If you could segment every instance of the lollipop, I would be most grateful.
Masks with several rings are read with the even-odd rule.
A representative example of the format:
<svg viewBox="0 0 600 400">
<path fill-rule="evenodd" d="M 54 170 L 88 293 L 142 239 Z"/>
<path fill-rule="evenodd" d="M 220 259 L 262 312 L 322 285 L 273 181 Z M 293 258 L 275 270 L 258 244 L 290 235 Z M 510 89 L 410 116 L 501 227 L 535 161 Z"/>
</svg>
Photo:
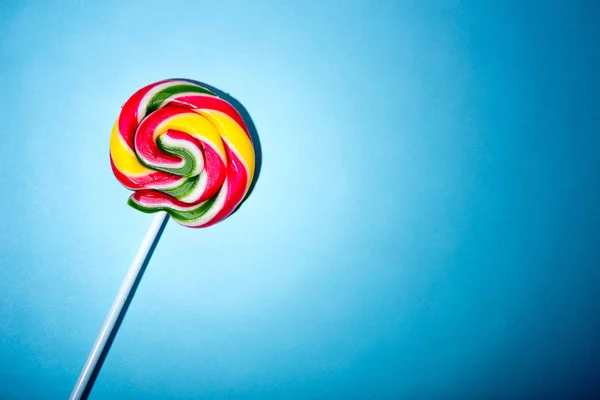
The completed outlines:
<svg viewBox="0 0 600 400">
<path fill-rule="evenodd" d="M 170 215 L 178 223 L 187 227 L 200 228 L 216 224 L 231 215 L 248 195 L 255 173 L 255 151 L 249 129 L 237 109 L 212 89 L 198 82 L 182 79 L 170 79 L 151 84 L 139 90 L 128 99 L 114 125 L 110 140 L 110 163 L 115 176 L 121 184 L 135 192 L 129 197 L 128 204 L 141 211 L 158 214 L 150 226 L 131 265 L 71 394 L 70 399 L 86 399 L 89 394 L 122 320 Z"/>
<path fill-rule="evenodd" d="M 185 80 L 166 80 L 146 86 L 137 92 L 125 103 L 113 129 L 110 142 L 111 165 L 116 178 L 127 188 L 135 191 L 128 201 L 131 206 L 145 212 L 167 211 L 178 223 L 191 227 L 204 227 L 217 223 L 231 214 L 242 201 L 248 192 L 254 174 L 255 160 L 254 151 L 249 131 L 238 111 L 229 103 L 198 83 Z"/>
</svg>

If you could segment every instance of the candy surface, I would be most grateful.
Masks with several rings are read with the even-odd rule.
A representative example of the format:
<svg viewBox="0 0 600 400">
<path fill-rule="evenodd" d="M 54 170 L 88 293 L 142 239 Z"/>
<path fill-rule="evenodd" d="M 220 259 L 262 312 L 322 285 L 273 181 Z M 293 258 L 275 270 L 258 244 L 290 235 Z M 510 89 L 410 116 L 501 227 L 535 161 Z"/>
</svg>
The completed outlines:
<svg viewBox="0 0 600 400">
<path fill-rule="evenodd" d="M 158 82 L 142 88 L 126 101 L 113 128 L 110 141 L 110 157 L 112 169 L 117 179 L 128 189 L 135 191 L 128 201 L 129 205 L 144 212 L 166 211 L 179 223 L 185 226 L 198 228 L 212 225 L 226 218 L 237 208 L 247 195 L 254 175 L 255 165 L 255 153 L 249 130 L 237 110 L 228 102 L 197 82 L 179 79 L 172 79 Z"/>
</svg>

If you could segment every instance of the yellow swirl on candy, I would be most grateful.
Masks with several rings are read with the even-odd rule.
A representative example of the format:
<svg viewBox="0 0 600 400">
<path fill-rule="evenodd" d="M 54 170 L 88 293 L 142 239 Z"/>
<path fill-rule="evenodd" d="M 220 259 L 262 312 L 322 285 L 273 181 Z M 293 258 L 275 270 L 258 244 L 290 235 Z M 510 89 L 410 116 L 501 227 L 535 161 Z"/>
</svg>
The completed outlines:
<svg viewBox="0 0 600 400">
<path fill-rule="evenodd" d="M 177 79 L 161 81 L 142 88 L 125 103 L 113 129 L 110 141 L 110 156 L 112 169 L 117 179 L 127 188 L 135 191 L 128 202 L 132 207 L 145 212 L 167 211 L 178 223 L 190 227 L 207 227 L 225 219 L 238 207 L 247 195 L 254 176 L 255 166 L 255 152 L 248 128 L 235 107 L 197 82 Z"/>
</svg>

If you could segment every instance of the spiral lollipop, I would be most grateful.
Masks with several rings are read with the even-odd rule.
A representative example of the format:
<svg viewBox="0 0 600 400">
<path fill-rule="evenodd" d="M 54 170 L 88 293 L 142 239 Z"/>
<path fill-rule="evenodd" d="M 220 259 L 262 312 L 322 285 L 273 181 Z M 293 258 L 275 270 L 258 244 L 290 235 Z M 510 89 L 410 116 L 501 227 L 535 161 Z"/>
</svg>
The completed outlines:
<svg viewBox="0 0 600 400">
<path fill-rule="evenodd" d="M 134 192 L 128 200 L 129 205 L 141 211 L 157 214 L 150 226 L 130 267 L 70 396 L 72 400 L 87 399 L 122 320 L 170 215 L 178 224 L 195 228 L 207 227 L 225 219 L 237 209 L 248 194 L 255 174 L 255 151 L 248 127 L 236 108 L 209 88 L 197 82 L 183 79 L 170 79 L 151 84 L 139 90 L 126 101 L 113 128 L 110 140 L 110 162 L 114 174 L 120 183 Z"/>
<path fill-rule="evenodd" d="M 247 127 L 237 110 L 229 103 L 198 83 L 185 80 L 165 80 L 147 86 L 139 90 L 125 103 L 113 129 L 110 142 L 111 165 L 116 178 L 127 188 L 136 191 L 129 199 L 130 206 L 145 212 L 167 211 L 179 224 L 196 228 L 209 226 L 222 220 L 231 214 L 247 195 L 254 174 L 255 158 L 252 141 Z"/>
</svg>

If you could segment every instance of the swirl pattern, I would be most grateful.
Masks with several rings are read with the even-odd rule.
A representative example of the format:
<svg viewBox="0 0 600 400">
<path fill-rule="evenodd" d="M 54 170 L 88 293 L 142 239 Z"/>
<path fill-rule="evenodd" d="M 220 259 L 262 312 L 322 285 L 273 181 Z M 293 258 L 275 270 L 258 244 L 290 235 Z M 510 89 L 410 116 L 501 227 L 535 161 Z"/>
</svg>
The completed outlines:
<svg viewBox="0 0 600 400">
<path fill-rule="evenodd" d="M 249 130 L 235 107 L 198 82 L 172 78 L 143 87 L 127 100 L 113 128 L 110 141 L 110 157 L 112 169 L 117 179 L 127 188 L 134 191 L 128 201 L 129 205 L 143 212 L 167 211 L 180 225 L 197 228 L 210 226 L 228 217 L 241 203 L 247 195 L 254 175 L 255 165 L 255 153 Z"/>
</svg>

